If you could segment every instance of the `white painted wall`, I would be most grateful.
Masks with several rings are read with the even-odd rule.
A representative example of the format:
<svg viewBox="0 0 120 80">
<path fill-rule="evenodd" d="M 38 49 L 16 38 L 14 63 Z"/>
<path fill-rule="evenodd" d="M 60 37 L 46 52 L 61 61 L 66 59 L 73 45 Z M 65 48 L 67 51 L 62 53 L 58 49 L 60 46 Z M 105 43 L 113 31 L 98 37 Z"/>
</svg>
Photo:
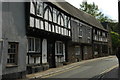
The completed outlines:
<svg viewBox="0 0 120 80">
<path fill-rule="evenodd" d="M 47 40 L 45 39 L 43 39 L 42 46 L 42 63 L 47 63 Z"/>
<path fill-rule="evenodd" d="M 63 56 L 63 61 L 65 61 L 65 56 L 66 58 L 65 53 L 65 44 L 63 44 L 63 52 L 64 58 Z"/>
</svg>

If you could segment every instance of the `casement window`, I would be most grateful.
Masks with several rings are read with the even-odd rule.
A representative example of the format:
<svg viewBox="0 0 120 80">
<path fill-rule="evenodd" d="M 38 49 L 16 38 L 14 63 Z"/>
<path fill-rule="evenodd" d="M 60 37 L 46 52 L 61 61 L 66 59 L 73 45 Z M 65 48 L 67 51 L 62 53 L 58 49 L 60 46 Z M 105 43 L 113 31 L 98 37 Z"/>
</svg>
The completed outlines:
<svg viewBox="0 0 120 80">
<path fill-rule="evenodd" d="M 59 14 L 57 22 L 59 25 L 64 26 L 64 20 L 62 15 L 60 14 Z"/>
<path fill-rule="evenodd" d="M 105 37 L 105 33 L 104 32 L 102 33 L 103 37 Z"/>
<path fill-rule="evenodd" d="M 51 12 L 49 8 L 47 8 L 44 15 L 44 19 L 49 20 L 47 21 L 52 21 L 52 16 Z"/>
<path fill-rule="evenodd" d="M 55 32 L 58 33 L 59 32 L 58 27 L 59 26 L 55 25 Z"/>
<path fill-rule="evenodd" d="M 95 34 L 95 29 L 93 29 L 93 33 Z"/>
<path fill-rule="evenodd" d="M 52 31 L 52 25 L 46 21 L 45 22 L 45 30 L 48 31 Z"/>
<path fill-rule="evenodd" d="M 83 35 L 82 27 L 79 27 L 79 37 L 82 37 Z"/>
<path fill-rule="evenodd" d="M 84 54 L 88 54 L 88 51 L 86 45 L 84 48 Z"/>
<path fill-rule="evenodd" d="M 66 29 L 63 29 L 63 34 L 66 35 Z"/>
<path fill-rule="evenodd" d="M 52 25 L 52 32 L 55 32 L 55 25 Z"/>
<path fill-rule="evenodd" d="M 35 14 L 35 3 L 34 2 L 30 2 L 30 12 L 31 14 Z"/>
<path fill-rule="evenodd" d="M 66 30 L 66 34 L 68 37 L 68 30 Z"/>
<path fill-rule="evenodd" d="M 109 34 L 105 33 L 105 37 L 109 36 L 107 35 Z"/>
<path fill-rule="evenodd" d="M 43 25 L 43 21 L 40 19 L 35 19 L 35 23 L 35 27 L 39 29 L 44 29 Z M 32 28 L 34 25 L 33 20 L 31 18 L 31 24 L 30 24 Z M 31 17 L 32 18 L 34 19 L 35 18 Z"/>
<path fill-rule="evenodd" d="M 91 32 L 89 28 L 88 30 L 88 38 L 89 40 L 91 36 Z"/>
<path fill-rule="evenodd" d="M 36 19 L 35 23 L 36 21 L 36 28 L 40 29 L 40 20 L 38 19 Z"/>
<path fill-rule="evenodd" d="M 34 27 L 35 25 L 35 21 L 33 17 L 30 17 L 30 27 Z"/>
<path fill-rule="evenodd" d="M 49 25 L 49 23 L 47 22 L 45 22 L 45 30 L 48 31 Z"/>
<path fill-rule="evenodd" d="M 56 42 L 56 50 L 58 55 L 63 55 L 63 43 L 61 42 Z"/>
<path fill-rule="evenodd" d="M 28 38 L 28 52 L 32 52 L 39 53 L 41 52 L 41 39 L 37 38 Z"/>
<path fill-rule="evenodd" d="M 97 36 L 97 30 L 95 28 L 95 33 Z"/>
<path fill-rule="evenodd" d="M 97 35 L 99 35 L 99 31 L 97 31 Z"/>
<path fill-rule="evenodd" d="M 97 34 L 100 35 L 100 31 L 98 31 Z"/>
<path fill-rule="evenodd" d="M 64 19 L 65 27 L 67 27 L 68 19 L 66 15 Z"/>
<path fill-rule="evenodd" d="M 44 19 L 49 20 L 48 16 L 49 17 L 48 15 L 49 11 L 47 8 L 44 15 Z"/>
<path fill-rule="evenodd" d="M 55 9 L 53 9 L 53 22 L 56 23 L 57 21 L 57 10 Z"/>
<path fill-rule="evenodd" d="M 100 33 L 100 36 L 102 36 L 102 30 Z"/>
<path fill-rule="evenodd" d="M 37 5 L 37 15 L 42 17 L 43 15 L 43 2 L 39 2 L 38 0 Z"/>
<path fill-rule="evenodd" d="M 88 32 L 87 35 L 88 33 L 87 38 L 87 42 L 90 43 L 91 37 L 91 29 L 88 29 L 87 32 Z"/>
<path fill-rule="evenodd" d="M 43 23 L 44 24 L 42 20 L 40 22 L 41 29 L 44 29 Z"/>
<path fill-rule="evenodd" d="M 80 47 L 79 46 L 75 46 L 75 54 L 76 56 L 80 55 Z"/>
<path fill-rule="evenodd" d="M 71 31 L 69 29 L 68 33 L 69 31 L 69 35 L 67 36 L 71 36 Z"/>
<path fill-rule="evenodd" d="M 68 23 L 68 27 L 70 30 L 71 26 L 71 21 L 69 19 Z"/>
<path fill-rule="evenodd" d="M 59 14 L 57 22 L 60 26 L 61 25 L 60 20 L 61 22 L 61 16 Z"/>
<path fill-rule="evenodd" d="M 64 26 L 64 20 L 62 16 L 61 19 L 61 26 Z"/>
<path fill-rule="evenodd" d="M 16 42 L 9 42 L 8 45 L 8 53 L 7 60 L 7 64 L 10 64 L 17 65 L 17 60 L 18 62 L 17 58 L 18 60 L 18 45 L 20 45 Z"/>
</svg>

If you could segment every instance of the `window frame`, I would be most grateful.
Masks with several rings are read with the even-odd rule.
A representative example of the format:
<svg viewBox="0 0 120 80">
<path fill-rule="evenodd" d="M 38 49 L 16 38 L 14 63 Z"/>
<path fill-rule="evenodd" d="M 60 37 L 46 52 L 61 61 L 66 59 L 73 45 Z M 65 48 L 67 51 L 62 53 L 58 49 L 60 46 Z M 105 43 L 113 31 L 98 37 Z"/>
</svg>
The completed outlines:
<svg viewBox="0 0 120 80">
<path fill-rule="evenodd" d="M 56 42 L 56 55 L 63 55 L 64 51 L 63 51 L 63 42 L 59 41 Z M 62 46 L 62 47 L 61 46 Z M 60 48 L 61 47 L 61 48 Z"/>
<path fill-rule="evenodd" d="M 37 4 L 36 12 L 37 16 L 43 17 L 43 8 L 44 10 L 43 6 L 43 2 L 41 2 L 37 1 L 37 2 L 36 6 Z M 38 9 L 38 7 L 39 7 L 39 8 Z"/>
<path fill-rule="evenodd" d="M 7 67 L 9 67 L 16 66 L 18 63 L 18 56 L 19 46 L 19 42 L 8 42 L 8 52 L 7 63 Z M 13 59 L 12 57 L 13 62 L 9 61 L 11 60 L 10 55 L 12 55 Z M 16 51 L 14 52 L 9 52 L 11 51 Z M 14 45 L 14 49 L 13 47 Z M 14 58 L 13 56 L 14 54 Z M 9 58 L 8 59 L 8 57 L 9 57 Z"/>
<path fill-rule="evenodd" d="M 30 37 L 26 38 L 28 39 L 27 52 L 30 53 L 41 53 L 41 48 L 42 47 L 41 44 L 41 39 L 39 38 Z M 33 41 L 32 45 L 35 45 L 30 47 L 32 48 L 33 46 L 33 49 L 31 50 L 29 50 L 29 39 L 33 39 Z M 40 50 L 38 51 L 36 51 L 36 39 L 40 40 L 39 41 L 39 48 Z M 30 42 L 31 42 L 31 41 L 30 40 Z"/>
<path fill-rule="evenodd" d="M 82 38 L 83 36 L 83 34 L 82 25 L 81 25 L 78 30 L 79 30 L 79 37 Z"/>
</svg>

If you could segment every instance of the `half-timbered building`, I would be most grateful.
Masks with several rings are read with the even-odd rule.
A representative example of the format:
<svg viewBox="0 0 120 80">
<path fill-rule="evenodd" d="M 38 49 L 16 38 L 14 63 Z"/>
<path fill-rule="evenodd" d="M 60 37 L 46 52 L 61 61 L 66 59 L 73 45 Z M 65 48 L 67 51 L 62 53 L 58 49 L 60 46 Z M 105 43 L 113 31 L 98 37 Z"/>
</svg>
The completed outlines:
<svg viewBox="0 0 120 80">
<path fill-rule="evenodd" d="M 45 69 L 54 67 L 62 65 L 66 60 L 67 48 L 68 41 L 71 39 L 71 24 L 70 26 L 71 21 L 71 17 L 65 12 L 56 6 L 49 2 L 42 2 L 36 1 L 34 2 L 26 3 L 26 16 L 27 14 L 26 20 L 27 18 L 26 25 L 26 33 L 28 41 L 27 50 L 27 54 L 26 59 L 27 69 L 30 71 L 32 71 L 32 68 L 35 68 L 35 66 L 40 66 L 40 68 L 44 68 Z M 40 70 L 35 70 L 38 71 Z"/>
<path fill-rule="evenodd" d="M 94 54 L 93 52 L 94 56 L 94 57 L 98 57 L 108 55 L 108 31 L 107 30 L 103 28 L 103 26 L 99 27 L 94 27 L 93 30 L 93 48 Z"/>
</svg>

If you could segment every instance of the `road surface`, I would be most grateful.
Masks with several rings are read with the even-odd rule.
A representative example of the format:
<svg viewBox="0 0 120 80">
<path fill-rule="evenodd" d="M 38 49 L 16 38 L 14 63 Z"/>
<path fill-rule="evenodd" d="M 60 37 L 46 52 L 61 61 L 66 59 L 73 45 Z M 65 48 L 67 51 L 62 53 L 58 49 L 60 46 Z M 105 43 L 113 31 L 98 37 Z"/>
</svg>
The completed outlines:
<svg viewBox="0 0 120 80">
<path fill-rule="evenodd" d="M 89 62 L 87 62 L 76 67 L 68 71 L 61 72 L 56 74 L 45 77 L 43 78 L 92 78 L 101 74 L 106 73 L 104 72 L 108 71 L 113 68 L 117 66 L 118 65 L 118 61 L 116 57 L 108 57 L 108 58 L 97 60 Z"/>
</svg>

